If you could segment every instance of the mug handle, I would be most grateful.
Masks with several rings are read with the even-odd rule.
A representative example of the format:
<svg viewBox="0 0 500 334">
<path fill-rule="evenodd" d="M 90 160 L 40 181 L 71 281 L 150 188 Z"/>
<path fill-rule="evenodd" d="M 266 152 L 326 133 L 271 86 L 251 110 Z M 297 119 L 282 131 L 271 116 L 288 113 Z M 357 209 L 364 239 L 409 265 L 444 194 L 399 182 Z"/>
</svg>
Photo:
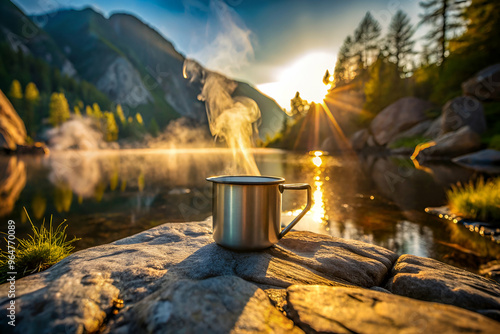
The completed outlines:
<svg viewBox="0 0 500 334">
<path fill-rule="evenodd" d="M 296 184 L 279 184 L 279 190 L 282 194 L 285 189 L 294 190 L 307 190 L 307 202 L 306 206 L 294 220 L 279 233 L 278 239 L 280 239 L 288 233 L 309 210 L 311 207 L 312 198 L 311 195 L 311 186 L 306 183 L 300 183 Z"/>
</svg>

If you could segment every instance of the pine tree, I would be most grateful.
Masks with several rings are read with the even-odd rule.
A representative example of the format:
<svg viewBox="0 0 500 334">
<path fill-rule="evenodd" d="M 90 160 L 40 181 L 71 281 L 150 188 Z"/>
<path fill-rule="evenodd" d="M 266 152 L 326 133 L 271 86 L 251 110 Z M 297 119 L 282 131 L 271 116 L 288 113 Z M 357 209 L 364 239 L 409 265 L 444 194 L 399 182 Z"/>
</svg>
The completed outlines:
<svg viewBox="0 0 500 334">
<path fill-rule="evenodd" d="M 339 86 L 343 84 L 353 78 L 350 76 L 351 66 L 351 60 L 353 57 L 353 48 L 354 44 L 351 36 L 347 36 L 339 50 L 338 57 L 337 55 L 337 60 L 334 71 L 334 82 L 335 86 Z"/>
<path fill-rule="evenodd" d="M 143 119 L 141 114 L 140 113 L 136 113 L 135 117 L 138 123 L 138 124 L 143 125 Z"/>
<path fill-rule="evenodd" d="M 105 137 L 107 142 L 116 141 L 118 138 L 118 127 L 113 113 L 111 112 L 104 112 L 103 117 L 104 115 L 105 125 Z"/>
<path fill-rule="evenodd" d="M 323 82 L 325 85 L 329 85 L 331 83 L 329 70 L 327 69 L 323 78 Z"/>
<path fill-rule="evenodd" d="M 156 118 L 152 118 L 149 125 L 149 132 L 153 137 L 157 137 L 159 135 L 160 129 L 156 120 L 154 119 Z"/>
<path fill-rule="evenodd" d="M 299 115 L 304 113 L 309 109 L 309 105 L 306 100 L 304 100 L 300 97 L 300 93 L 298 92 L 297 91 L 293 99 L 291 99 L 291 109 L 290 114 L 293 116 Z"/>
<path fill-rule="evenodd" d="M 74 110 L 74 114 L 78 117 L 81 117 L 81 113 L 80 108 L 78 105 L 75 105 L 73 109 Z"/>
<path fill-rule="evenodd" d="M 499 34 L 500 24 L 500 1 L 478 0 L 472 0 L 469 6 L 463 11 L 463 18 L 467 23 L 466 31 L 457 41 L 458 47 L 462 53 L 464 52 L 469 54 L 480 53 L 485 56 L 484 62 L 485 64 L 497 62 L 498 56 L 500 53 L 500 38 Z"/>
<path fill-rule="evenodd" d="M 366 99 L 364 109 L 370 112 L 373 117 L 386 107 L 401 97 L 408 95 L 404 80 L 400 78 L 398 69 L 394 63 L 388 62 L 386 58 L 380 56 L 369 70 L 370 76 L 364 87 Z"/>
<path fill-rule="evenodd" d="M 12 100 L 16 100 L 20 101 L 23 98 L 22 89 L 20 82 L 17 80 L 13 80 L 10 88 L 9 95 L 10 99 Z"/>
<path fill-rule="evenodd" d="M 93 111 L 92 106 L 91 108 L 88 104 L 85 109 L 86 111 L 86 116 L 91 117 L 93 117 Z"/>
<path fill-rule="evenodd" d="M 127 122 L 125 117 L 124 114 L 123 110 L 120 104 L 118 104 L 116 108 L 116 113 L 122 125 L 125 125 Z"/>
<path fill-rule="evenodd" d="M 103 118 L 104 116 L 99 105 L 97 103 L 93 103 L 92 110 L 93 108 L 93 112 L 92 114 L 94 118 L 98 119 L 98 120 Z"/>
<path fill-rule="evenodd" d="M 25 98 L 27 101 L 34 102 L 39 101 L 40 97 L 40 94 L 36 86 L 33 82 L 29 82 L 25 89 Z"/>
<path fill-rule="evenodd" d="M 35 116 L 35 110 L 39 104 L 40 98 L 40 94 L 36 86 L 32 81 L 26 86 L 24 95 L 25 101 L 25 119 L 24 119 L 27 131 L 30 136 L 34 138 L 35 130 L 35 126 L 34 122 Z"/>
<path fill-rule="evenodd" d="M 23 95 L 21 85 L 19 81 L 17 80 L 13 80 L 8 95 L 13 106 L 16 111 L 20 116 L 21 118 L 25 118 L 24 111 L 22 107 L 22 103 Z"/>
<path fill-rule="evenodd" d="M 50 99 L 49 110 L 49 121 L 52 126 L 57 127 L 70 118 L 69 106 L 65 96 L 63 93 L 53 92 Z"/>
<path fill-rule="evenodd" d="M 410 19 L 404 11 L 399 10 L 393 17 L 391 21 L 386 39 L 390 60 L 394 62 L 400 71 L 405 66 L 409 56 L 413 53 L 413 48 L 414 42 L 412 38 L 415 31 L 410 23 Z"/>
<path fill-rule="evenodd" d="M 431 43 L 437 43 L 437 48 L 439 55 L 438 63 L 442 65 L 444 64 L 446 56 L 447 44 L 451 36 L 450 35 L 452 31 L 463 26 L 463 22 L 459 18 L 464 7 L 462 6 L 468 1 L 462 0 L 427 0 L 419 3 L 422 8 L 424 9 L 425 13 L 420 15 L 421 17 L 421 23 L 432 25 L 432 28 L 426 37 Z"/>
<path fill-rule="evenodd" d="M 378 39 L 381 33 L 381 27 L 377 20 L 373 18 L 374 17 L 368 11 L 365 16 L 355 31 L 355 40 L 361 49 L 362 63 L 365 69 L 371 64 L 370 58 L 370 51 L 378 49 L 377 48 Z"/>
</svg>

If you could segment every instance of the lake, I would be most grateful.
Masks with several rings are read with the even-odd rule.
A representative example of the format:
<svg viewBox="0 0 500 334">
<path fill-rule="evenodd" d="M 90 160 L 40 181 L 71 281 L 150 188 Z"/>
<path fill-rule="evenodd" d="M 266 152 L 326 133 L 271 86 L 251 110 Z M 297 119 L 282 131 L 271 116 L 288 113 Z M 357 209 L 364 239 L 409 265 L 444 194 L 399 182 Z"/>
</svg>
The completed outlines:
<svg viewBox="0 0 500 334">
<path fill-rule="evenodd" d="M 69 235 L 82 238 L 74 244 L 78 250 L 110 242 L 164 223 L 205 220 L 211 213 L 211 184 L 204 179 L 209 176 L 231 173 L 232 155 L 228 149 L 210 149 L 134 150 L 53 152 L 47 157 L 25 156 L 0 156 L 0 215 L 5 222 L 10 218 L 17 222 L 17 237 L 23 237 L 30 229 L 23 207 L 37 224 L 52 215 L 55 224 L 67 219 Z M 296 228 L 380 245 L 401 254 L 405 253 L 433 258 L 474 271 L 484 262 L 499 255 L 499 245 L 468 230 L 464 226 L 440 220 L 423 212 L 426 206 L 442 206 L 447 202 L 445 192 L 451 184 L 480 176 L 473 171 L 451 163 L 432 164 L 417 169 L 410 160 L 388 157 L 346 155 L 338 156 L 293 153 L 269 149 L 257 149 L 253 152 L 262 175 L 283 176 L 288 183 L 308 182 L 313 188 L 313 207 Z M 284 225 L 305 205 L 306 196 L 303 192 L 285 192 L 283 199 Z"/>
</svg>

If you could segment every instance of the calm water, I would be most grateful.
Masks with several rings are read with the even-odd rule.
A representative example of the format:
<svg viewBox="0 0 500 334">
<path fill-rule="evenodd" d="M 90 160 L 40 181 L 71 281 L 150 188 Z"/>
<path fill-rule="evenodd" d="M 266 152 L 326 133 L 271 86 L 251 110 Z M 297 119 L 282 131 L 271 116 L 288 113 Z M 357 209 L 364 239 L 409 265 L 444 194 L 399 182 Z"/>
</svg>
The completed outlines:
<svg viewBox="0 0 500 334">
<path fill-rule="evenodd" d="M 68 220 L 68 233 L 82 239 L 74 245 L 79 249 L 107 243 L 164 223 L 203 220 L 211 214 L 211 186 L 204 177 L 228 173 L 232 156 L 225 149 L 193 150 L 144 150 L 52 153 L 49 157 L 0 157 L 0 215 L 6 226 L 7 218 L 17 221 L 17 235 L 22 236 L 29 231 L 29 224 L 23 210 L 25 206 L 33 220 L 37 222 L 53 214 L 55 223 Z M 452 164 L 430 165 L 426 170 L 416 169 L 408 159 L 344 156 L 319 156 L 267 150 L 256 150 L 257 164 L 262 174 L 286 177 L 287 183 L 308 182 L 313 188 L 313 208 L 295 228 L 377 244 L 398 252 L 430 257 L 473 270 L 482 262 L 500 255 L 499 246 L 461 226 L 437 220 L 423 212 L 426 206 L 439 206 L 445 204 L 445 190 L 453 183 L 478 176 L 471 171 Z M 284 221 L 288 222 L 305 203 L 305 195 L 300 192 L 286 192 L 283 199 Z"/>
</svg>

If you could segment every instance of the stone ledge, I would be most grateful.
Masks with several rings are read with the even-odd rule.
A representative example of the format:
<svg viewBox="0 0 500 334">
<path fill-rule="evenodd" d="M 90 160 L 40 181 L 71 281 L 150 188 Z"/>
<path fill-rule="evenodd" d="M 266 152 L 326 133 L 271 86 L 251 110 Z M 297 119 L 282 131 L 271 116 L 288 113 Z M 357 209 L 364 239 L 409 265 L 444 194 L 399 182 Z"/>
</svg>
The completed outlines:
<svg viewBox="0 0 500 334">
<path fill-rule="evenodd" d="M 355 288 L 359 291 L 375 292 L 364 288 L 381 291 L 398 257 L 394 252 L 375 245 L 306 232 L 291 232 L 276 245 L 264 251 L 243 253 L 230 251 L 214 244 L 211 233 L 211 219 L 203 222 L 165 224 L 113 243 L 84 250 L 75 253 L 44 272 L 18 280 L 16 286 L 17 325 L 14 329 L 20 333 L 94 332 L 125 333 L 132 331 L 164 333 L 183 326 L 194 332 L 201 322 L 213 330 L 207 332 L 300 332 L 307 327 L 300 328 L 290 320 L 289 287 L 318 285 L 334 287 Z M 8 300 L 3 286 L 0 298 L 0 317 L 4 317 Z M 326 306 L 332 301 L 317 299 L 317 303 Z M 5 322 L 0 324 L 0 329 L 4 330 Z"/>
</svg>

